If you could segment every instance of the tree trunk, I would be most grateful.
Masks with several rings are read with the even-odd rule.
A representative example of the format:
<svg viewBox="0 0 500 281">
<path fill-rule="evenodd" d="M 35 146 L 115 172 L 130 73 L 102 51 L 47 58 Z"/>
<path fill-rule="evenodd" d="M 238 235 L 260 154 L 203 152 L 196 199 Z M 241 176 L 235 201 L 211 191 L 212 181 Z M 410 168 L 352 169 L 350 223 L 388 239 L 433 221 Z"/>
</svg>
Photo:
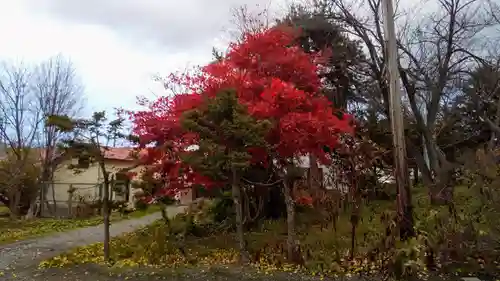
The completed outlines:
<svg viewBox="0 0 500 281">
<path fill-rule="evenodd" d="M 407 149 L 407 154 L 413 158 L 415 162 L 417 169 L 420 173 L 420 179 L 425 186 L 429 186 L 432 185 L 432 181 L 433 181 L 431 174 L 430 168 L 428 166 L 424 156 L 424 152 L 420 148 L 413 144 L 409 138 L 406 139 Z"/>
<path fill-rule="evenodd" d="M 73 205 L 74 193 L 75 189 L 74 189 L 72 184 L 71 183 L 68 192 L 68 203 L 67 201 L 68 209 L 68 216 L 69 218 L 73 218 Z"/>
<path fill-rule="evenodd" d="M 166 208 L 168 207 L 165 204 L 161 203 L 160 202 L 161 208 L 161 212 L 162 218 L 165 224 L 165 225 L 168 229 L 168 231 L 171 231 L 170 218 L 169 220 L 168 214 Z"/>
<path fill-rule="evenodd" d="M 39 215 L 42 216 L 42 211 L 40 207 L 39 207 L 42 201 L 42 195 L 43 185 L 41 184 L 39 184 L 39 195 L 36 195 L 32 197 L 29 204 L 29 208 L 25 218 L 29 220 L 29 219 L 33 219 L 35 217 Z M 37 204 L 37 199 L 41 200 L 39 204 Z"/>
<path fill-rule="evenodd" d="M 49 202 L 44 197 L 44 200 L 47 206 L 47 208 L 51 214 L 52 215 L 58 214 L 57 213 L 57 204 L 55 196 L 55 188 L 53 183 L 51 183 L 50 186 L 51 187 L 52 199 L 53 204 L 51 209 Z M 43 187 L 47 189 L 44 190 L 47 191 L 48 189 L 48 185 L 46 185 Z M 44 196 L 46 197 L 46 193 L 45 191 Z"/>
<path fill-rule="evenodd" d="M 402 241 L 405 241 L 410 238 L 415 236 L 414 222 L 413 217 L 413 207 L 411 202 L 400 207 L 401 210 L 400 213 L 401 216 L 399 224 L 400 237 Z M 398 199 L 400 195 L 398 193 Z M 411 196 L 410 199 L 411 201 Z"/>
<path fill-rule="evenodd" d="M 242 263 L 247 263 L 249 260 L 249 255 L 246 248 L 246 242 L 244 237 L 243 214 L 243 209 L 241 197 L 241 187 L 239 186 L 239 182 L 237 172 L 233 166 L 232 171 L 232 196 L 235 208 L 236 216 L 236 226 L 238 242 L 239 242 L 240 258 Z"/>
<path fill-rule="evenodd" d="M 103 211 L 104 231 L 104 257 L 105 261 L 109 261 L 110 253 L 109 245 L 110 239 L 110 222 L 109 197 L 109 186 L 110 188 L 109 176 L 107 172 L 103 172 L 104 178 L 104 186 L 102 202 Z"/>
<path fill-rule="evenodd" d="M 287 214 L 287 251 L 288 259 L 291 263 L 295 261 L 295 252 L 296 248 L 295 235 L 296 237 L 295 228 L 295 204 L 292 195 L 292 186 L 291 182 L 286 178 L 283 184 L 283 191 L 285 199 Z"/>
<path fill-rule="evenodd" d="M 414 181 L 414 183 L 413 183 L 415 186 L 419 184 L 419 171 L 417 166 L 416 165 L 413 169 Z"/>
<path fill-rule="evenodd" d="M 356 247 L 356 233 L 359 217 L 358 219 L 358 214 L 355 214 L 356 211 L 353 210 L 353 214 L 351 214 L 351 220 L 350 218 L 351 224 L 351 243 L 350 260 L 353 260 L 355 255 Z"/>
<path fill-rule="evenodd" d="M 320 188 L 321 186 L 321 181 L 320 170 L 318 166 L 318 160 L 316 156 L 310 153 L 309 158 L 309 173 L 308 182 L 309 188 L 313 189 L 314 188 Z"/>
<path fill-rule="evenodd" d="M 413 206 L 411 193 L 410 182 L 404 183 L 397 183 L 403 186 L 398 186 L 397 203 L 398 207 L 399 220 L 399 229 L 400 239 L 403 241 L 415 236 L 414 222 L 413 217 Z M 399 176 L 396 181 L 403 180 L 403 177 Z M 410 180 L 407 177 L 406 180 Z"/>
<path fill-rule="evenodd" d="M 43 207 L 45 202 L 47 202 L 47 207 L 49 207 L 48 201 L 46 197 L 47 197 L 48 185 L 49 176 L 48 175 L 49 173 L 46 166 L 48 164 L 44 163 L 45 167 L 43 168 L 42 177 L 39 193 L 40 217 L 44 216 L 44 212 Z M 48 151 L 46 151 L 46 156 L 45 154 L 46 160 L 49 156 Z M 51 208 L 47 208 L 53 215 L 54 213 L 49 209 Z M 55 204 L 54 207 L 55 209 Z"/>
<path fill-rule="evenodd" d="M 453 195 L 453 189 L 451 185 L 451 176 L 453 172 L 453 167 L 441 150 L 437 147 L 433 147 L 432 150 L 433 152 L 429 154 L 430 162 L 436 164 L 432 168 L 435 176 L 434 179 L 433 184 L 431 187 L 431 202 L 435 204 L 445 205 L 451 203 Z"/>
<path fill-rule="evenodd" d="M 34 196 L 30 201 L 30 205 L 27 213 L 25 217 L 28 220 L 35 218 L 39 213 L 39 207 L 38 209 L 39 204 L 37 204 L 37 196 Z"/>
<path fill-rule="evenodd" d="M 10 200 L 10 204 L 9 206 L 11 219 L 16 219 L 18 218 L 19 210 L 19 203 L 20 193 L 17 189 L 12 196 L 12 197 Z"/>
</svg>

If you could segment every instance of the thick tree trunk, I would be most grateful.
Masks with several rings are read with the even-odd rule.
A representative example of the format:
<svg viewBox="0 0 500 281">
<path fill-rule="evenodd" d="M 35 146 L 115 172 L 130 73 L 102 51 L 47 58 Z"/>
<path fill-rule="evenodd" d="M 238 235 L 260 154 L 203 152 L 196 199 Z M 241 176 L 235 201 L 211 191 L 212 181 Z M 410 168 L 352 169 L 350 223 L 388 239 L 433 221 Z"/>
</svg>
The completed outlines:
<svg viewBox="0 0 500 281">
<path fill-rule="evenodd" d="M 398 200 L 400 220 L 399 225 L 400 236 L 401 240 L 405 241 L 410 238 L 415 236 L 414 222 L 413 215 L 413 208 L 411 200 L 411 196 L 408 196 L 409 192 L 407 189 L 404 194 L 398 194 Z"/>
<path fill-rule="evenodd" d="M 419 168 L 422 173 L 422 179 L 425 185 L 429 186 L 429 194 L 433 203 L 452 202 L 453 187 L 449 184 L 450 177 L 448 176 L 452 170 L 449 163 L 444 154 L 437 144 L 435 135 L 432 133 L 435 128 L 435 122 L 439 105 L 439 99 L 434 99 L 430 105 L 430 111 L 424 116 L 417 105 L 416 93 L 417 91 L 415 85 L 410 82 L 408 75 L 405 71 L 401 71 L 401 78 L 408 94 L 409 102 L 417 123 L 417 128 L 423 139 L 423 144 L 424 148 L 421 155 L 427 154 L 429 167 L 427 167 L 427 163 L 421 158 L 418 164 Z M 444 87 L 447 73 L 440 73 L 436 87 L 429 87 L 434 88 L 432 92 L 432 97 L 438 97 Z M 441 192 L 446 189 L 444 197 L 441 197 Z M 449 63 L 449 55 L 446 59 L 446 64 Z M 426 175 L 425 171 L 430 171 Z M 420 154 L 418 151 L 416 154 Z M 429 178 L 431 179 L 429 184 Z"/>
<path fill-rule="evenodd" d="M 110 253 L 110 220 L 109 197 L 109 192 L 110 184 L 109 177 L 108 173 L 104 172 L 104 186 L 102 202 L 103 211 L 104 231 L 104 257 L 105 261 L 109 261 Z"/>
<path fill-rule="evenodd" d="M 39 193 L 39 202 L 40 210 L 39 214 L 41 218 L 44 214 L 44 203 L 47 203 L 47 210 L 53 214 L 55 213 L 56 209 L 54 209 L 54 213 L 49 207 L 49 206 L 47 198 L 48 185 L 49 177 L 49 172 L 47 167 L 47 163 L 44 163 L 43 171 L 42 174 L 42 178 Z M 45 157 L 48 159 L 49 155 L 47 150 Z M 56 208 L 55 204 L 54 208 Z"/>
<path fill-rule="evenodd" d="M 413 144 L 409 138 L 406 139 L 407 148 L 407 152 L 414 160 L 418 170 L 420 172 L 421 176 L 422 183 L 426 186 L 431 186 L 433 181 L 430 170 L 426 163 L 423 153 L 418 147 Z"/>
<path fill-rule="evenodd" d="M 39 207 L 37 207 L 41 204 L 37 204 L 37 200 L 39 197 L 38 195 L 34 195 L 30 200 L 29 204 L 29 208 L 25 218 L 29 220 L 29 219 L 33 219 L 35 217 L 39 214 L 41 215 L 41 211 Z M 39 187 L 41 191 L 43 188 L 43 187 L 40 183 Z M 40 197 L 40 202 L 42 202 L 41 199 Z"/>
<path fill-rule="evenodd" d="M 434 204 L 444 204 L 447 202 L 451 202 L 453 195 L 453 188 L 450 184 L 450 176 L 453 171 L 452 165 L 446 158 L 440 150 L 434 146 L 428 147 L 427 151 L 429 151 L 428 155 L 429 159 L 430 167 L 427 165 L 422 151 L 420 151 L 415 146 L 410 144 L 410 148 L 408 149 L 408 153 L 413 156 L 418 170 L 420 173 L 420 179 L 424 185 L 428 188 L 431 201 Z"/>
<path fill-rule="evenodd" d="M 35 218 L 39 212 L 38 208 L 38 204 L 36 204 L 37 199 L 36 195 L 30 202 L 30 206 L 26 215 L 26 219 L 29 220 Z"/>
<path fill-rule="evenodd" d="M 429 154 L 429 158 L 434 176 L 430 191 L 431 195 L 431 201 L 435 204 L 451 204 L 453 196 L 453 187 L 451 182 L 453 170 L 453 165 L 449 162 L 447 158 L 441 150 L 436 145 L 432 145 L 428 148 Z"/>
<path fill-rule="evenodd" d="M 243 216 L 243 208 L 241 196 L 241 187 L 239 186 L 239 182 L 237 172 L 233 166 L 232 171 L 232 196 L 234 204 L 236 216 L 236 224 L 237 238 L 239 243 L 240 257 L 240 261 L 243 263 L 249 263 L 249 255 L 246 248 L 246 243 L 244 235 Z"/>
<path fill-rule="evenodd" d="M 13 195 L 10 201 L 10 205 L 9 207 L 12 220 L 13 219 L 17 219 L 21 215 L 20 213 L 21 209 L 20 211 L 21 194 L 22 195 L 20 190 L 16 190 Z"/>
<path fill-rule="evenodd" d="M 295 203 L 293 199 L 292 192 L 292 186 L 291 182 L 287 179 L 285 179 L 283 185 L 283 191 L 285 199 L 287 214 L 287 253 L 289 262 L 294 262 L 295 260 L 296 243 L 295 238 L 296 234 L 295 225 Z"/>
</svg>

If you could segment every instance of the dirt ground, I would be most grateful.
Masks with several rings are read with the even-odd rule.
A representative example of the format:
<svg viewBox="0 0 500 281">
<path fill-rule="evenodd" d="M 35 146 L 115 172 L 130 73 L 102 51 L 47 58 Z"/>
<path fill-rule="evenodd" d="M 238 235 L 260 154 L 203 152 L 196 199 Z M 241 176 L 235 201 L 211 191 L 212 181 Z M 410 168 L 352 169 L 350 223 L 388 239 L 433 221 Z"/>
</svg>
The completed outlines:
<svg viewBox="0 0 500 281">
<path fill-rule="evenodd" d="M 168 280 L 171 281 L 303 281 L 319 281 L 324 279 L 316 277 L 282 273 L 272 274 L 259 273 L 252 269 L 234 268 L 188 269 L 166 270 L 148 270 L 144 269 L 126 270 L 114 270 L 94 265 L 86 265 L 77 267 L 39 270 L 35 268 L 26 268 L 16 274 L 16 270 L 4 273 L 0 280 L 35 281 L 60 281 L 64 280 L 79 281 L 87 280 L 98 281 L 117 281 L 121 280 L 142 281 Z M 358 277 L 356 278 L 343 278 L 335 279 L 335 281 L 365 281 Z"/>
</svg>

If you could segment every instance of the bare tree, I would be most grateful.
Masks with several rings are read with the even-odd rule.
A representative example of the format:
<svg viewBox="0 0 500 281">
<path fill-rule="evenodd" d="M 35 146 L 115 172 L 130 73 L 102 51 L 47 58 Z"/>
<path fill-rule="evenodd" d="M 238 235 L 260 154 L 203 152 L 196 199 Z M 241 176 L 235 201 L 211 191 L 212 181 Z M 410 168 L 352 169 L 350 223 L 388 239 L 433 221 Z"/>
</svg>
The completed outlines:
<svg viewBox="0 0 500 281">
<path fill-rule="evenodd" d="M 71 118 L 77 117 L 83 108 L 84 104 L 83 87 L 78 78 L 74 67 L 70 60 L 61 55 L 57 55 L 40 64 L 34 71 L 33 89 L 40 115 L 44 117 L 65 115 Z M 43 210 L 42 206 L 43 202 L 47 203 L 48 182 L 52 181 L 54 170 L 56 166 L 55 160 L 57 156 L 56 146 L 60 142 L 63 132 L 57 130 L 52 126 L 43 126 L 38 135 L 38 145 L 43 148 L 41 160 L 42 173 L 41 175 L 40 202 L 38 211 L 33 209 L 30 213 L 34 215 L 39 212 L 42 214 Z"/>
<path fill-rule="evenodd" d="M 490 141 L 488 146 L 489 150 L 493 149 L 494 143 L 500 136 L 500 63 L 500 48 L 497 42 L 493 42 L 493 44 L 489 44 L 488 49 L 488 57 L 472 77 L 471 81 L 472 87 L 477 92 L 473 95 L 476 113 L 480 115 L 479 118 L 488 125 L 492 132 L 491 133 Z M 490 32 L 500 32 L 500 5 L 499 1 L 489 0 L 489 10 L 493 21 L 496 25 L 496 28 Z M 482 110 L 489 104 L 493 104 L 495 114 L 492 116 L 488 110 Z"/>
<path fill-rule="evenodd" d="M 430 171 L 432 171 L 438 197 L 442 192 L 444 197 L 448 197 L 445 187 L 449 180 L 454 167 L 443 151 L 438 145 L 436 141 L 441 131 L 456 121 L 451 113 L 455 112 L 457 104 L 453 102 L 459 97 L 457 90 L 462 82 L 468 78 L 471 69 L 477 67 L 483 60 L 485 54 L 481 53 L 482 46 L 486 42 L 482 32 L 494 24 L 484 8 L 485 1 L 441 0 L 439 5 L 443 12 L 433 13 L 426 22 L 413 28 L 411 36 L 406 36 L 406 41 L 401 42 L 400 47 L 404 55 L 401 61 L 401 73 L 403 82 L 416 123 L 418 129 L 424 140 Z M 427 112 L 418 111 L 418 102 L 422 103 Z M 406 66 L 402 63 L 406 60 Z"/>
<path fill-rule="evenodd" d="M 9 165 L 9 167 L 16 167 L 17 175 L 12 174 L 15 170 L 9 169 L 9 176 L 2 183 L 6 190 L 10 190 L 9 194 L 15 195 L 16 200 L 7 196 L 0 197 L 4 202 L 17 207 L 21 203 L 23 211 L 19 214 L 25 214 L 28 210 L 28 217 L 33 216 L 43 208 L 35 209 L 36 197 L 41 198 L 40 203 L 46 199 L 47 185 L 41 184 L 38 197 L 32 193 L 26 198 L 26 191 L 18 190 L 12 194 L 13 187 L 17 186 L 22 189 L 22 185 L 18 181 L 19 177 L 28 166 L 36 164 L 42 169 L 38 181 L 45 183 L 51 180 L 55 166 L 56 148 L 62 133 L 57 131 L 52 127 L 45 126 L 46 116 L 61 115 L 75 117 L 82 108 L 84 103 L 82 86 L 78 79 L 74 68 L 70 61 L 59 55 L 37 65 L 28 65 L 23 63 L 15 64 L 4 63 L 1 70 L 0 83 L 0 118 L 2 125 L 0 129 L 0 136 L 4 145 L 4 150 L 10 153 L 9 161 L 17 161 L 16 165 Z M 34 156 L 39 163 L 31 161 Z"/>
<path fill-rule="evenodd" d="M 231 23 L 234 25 L 235 29 L 232 36 L 236 39 L 240 39 L 243 34 L 248 32 L 251 33 L 257 33 L 265 29 L 270 27 L 274 22 L 270 18 L 269 9 L 266 7 L 260 8 L 262 7 L 257 6 L 257 11 L 253 11 L 249 9 L 248 5 L 245 5 L 232 9 L 232 19 Z"/>
<path fill-rule="evenodd" d="M 8 165 L 2 165 L 2 174 L 4 175 L 0 184 L 0 200 L 10 208 L 12 215 L 17 216 L 21 211 L 19 207 L 21 204 L 26 209 L 26 201 L 23 202 L 23 195 L 30 193 L 21 182 L 25 170 L 30 163 L 27 158 L 30 156 L 30 148 L 32 148 L 42 121 L 39 110 L 37 110 L 36 101 L 30 87 L 30 83 L 32 78 L 32 74 L 24 63 L 10 64 L 4 63 L 0 73 L 0 118 L 2 122 L 2 126 L 0 126 L 0 136 L 4 144 L 5 155 L 9 155 L 2 161 L 9 161 Z"/>
<path fill-rule="evenodd" d="M 496 24 L 493 20 L 486 0 L 437 0 L 420 2 L 420 5 L 438 4 L 436 8 L 426 14 L 420 14 L 426 20 L 418 20 L 416 13 L 404 13 L 400 10 L 396 12 L 398 26 L 399 70 L 408 105 L 406 109 L 408 121 L 414 124 L 418 133 L 423 140 L 423 149 L 413 142 L 408 140 L 408 149 L 422 173 L 423 181 L 433 188 L 434 197 L 449 200 L 449 195 L 447 190 L 454 166 L 452 162 L 438 142 L 441 132 L 455 121 L 453 112 L 458 103 L 454 102 L 460 97 L 459 86 L 471 70 L 484 60 L 481 51 L 485 41 L 490 40 L 483 33 Z M 376 82 L 379 92 L 366 98 L 387 118 L 388 114 L 388 92 L 385 49 L 380 0 L 324 0 L 316 3 L 316 9 L 344 27 L 346 32 L 361 42 L 367 54 L 366 66 L 369 71 L 365 74 Z"/>
<path fill-rule="evenodd" d="M 248 33 L 253 34 L 264 30 L 271 27 L 276 23 L 275 18 L 271 14 L 269 8 L 271 1 L 266 6 L 256 5 L 251 9 L 247 4 L 232 8 L 231 13 L 230 26 L 225 31 L 229 42 L 242 42 L 244 34 Z M 222 54 L 214 48 L 213 53 L 216 58 L 220 57 Z"/>
</svg>

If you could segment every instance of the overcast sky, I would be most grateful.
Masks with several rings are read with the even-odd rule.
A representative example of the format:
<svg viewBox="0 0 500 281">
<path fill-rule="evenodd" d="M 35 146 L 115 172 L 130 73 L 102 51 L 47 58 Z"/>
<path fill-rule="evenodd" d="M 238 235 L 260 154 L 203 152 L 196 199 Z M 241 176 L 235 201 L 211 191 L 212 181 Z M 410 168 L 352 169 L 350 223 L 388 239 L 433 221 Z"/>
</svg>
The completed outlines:
<svg viewBox="0 0 500 281">
<path fill-rule="evenodd" d="M 8 60 L 34 62 L 42 60 L 59 53 L 71 58 L 85 86 L 89 112 L 97 110 L 109 110 L 115 107 L 129 108 L 135 106 L 135 97 L 139 95 L 151 96 L 151 92 L 162 93 L 160 85 L 152 81 L 152 76 L 158 73 L 162 75 L 191 66 L 207 63 L 211 58 L 211 50 L 213 46 L 222 47 L 227 40 L 230 23 L 231 8 L 246 4 L 253 9 L 259 9 L 256 5 L 270 7 L 273 14 L 281 10 L 292 0 L 219 0 L 50 0 L 0 0 L 0 33 L 2 37 L 0 45 L 0 60 Z"/>
</svg>

